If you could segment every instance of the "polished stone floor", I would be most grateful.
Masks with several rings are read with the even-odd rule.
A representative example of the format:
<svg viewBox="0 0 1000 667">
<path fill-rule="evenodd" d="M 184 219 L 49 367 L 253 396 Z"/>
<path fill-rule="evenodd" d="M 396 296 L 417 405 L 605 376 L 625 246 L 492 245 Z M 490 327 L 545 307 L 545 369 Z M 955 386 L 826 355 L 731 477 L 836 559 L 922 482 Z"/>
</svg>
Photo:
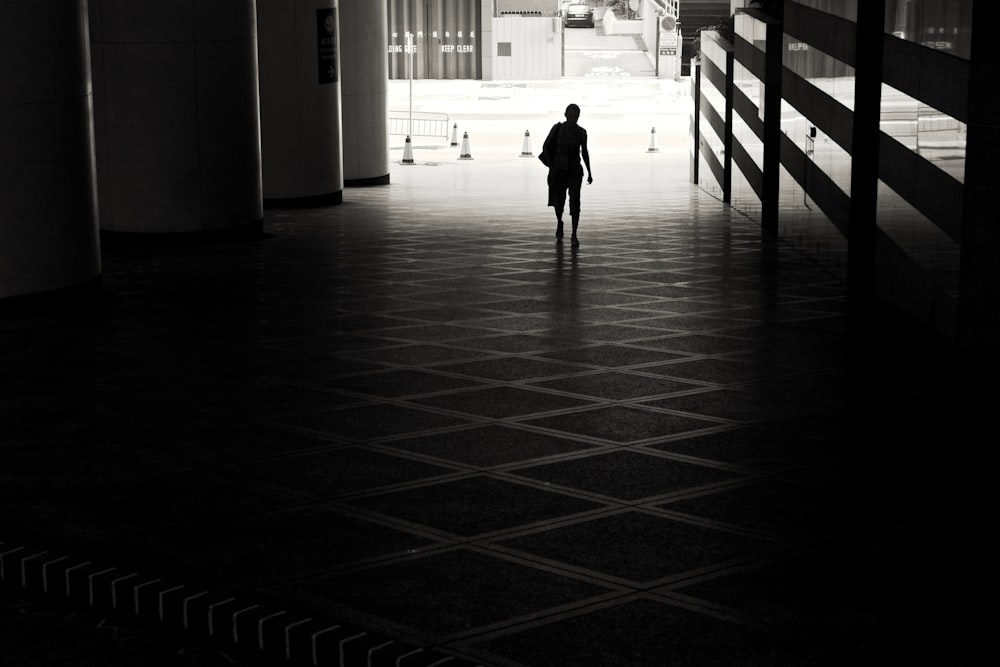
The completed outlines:
<svg viewBox="0 0 1000 667">
<path fill-rule="evenodd" d="M 73 317 L 10 317 L 0 320 L 0 544 L 23 544 L 249 600 L 317 619 L 340 621 L 415 648 L 433 649 L 464 664 L 559 666 L 965 664 L 968 576 L 961 571 L 966 552 L 958 448 L 967 438 L 947 353 L 917 329 L 883 318 L 857 325 L 847 318 L 844 285 L 794 249 L 778 244 L 778 273 L 764 269 L 759 229 L 688 182 L 686 152 L 610 155 L 595 164 L 595 185 L 585 188 L 580 247 L 555 243 L 538 161 L 488 154 L 463 163 L 441 152 L 435 161 L 393 168 L 392 186 L 347 190 L 343 205 L 322 209 L 267 209 L 264 240 L 184 247 L 105 245 L 104 311 Z"/>
</svg>

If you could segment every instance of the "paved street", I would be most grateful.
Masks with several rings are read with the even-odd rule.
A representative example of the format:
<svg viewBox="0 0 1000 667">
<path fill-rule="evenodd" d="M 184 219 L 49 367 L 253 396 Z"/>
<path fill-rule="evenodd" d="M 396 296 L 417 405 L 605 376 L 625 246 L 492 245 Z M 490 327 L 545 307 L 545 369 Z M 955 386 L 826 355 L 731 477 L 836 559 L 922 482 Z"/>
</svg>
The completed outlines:
<svg viewBox="0 0 1000 667">
<path fill-rule="evenodd" d="M 532 151 L 537 154 L 551 125 L 562 120 L 565 108 L 571 102 L 581 105 L 580 124 L 589 131 L 591 153 L 606 160 L 614 156 L 624 157 L 647 153 L 651 142 L 652 128 L 656 129 L 656 147 L 661 152 L 687 153 L 691 106 L 688 81 L 649 79 L 598 79 L 549 81 L 488 82 L 478 81 L 414 81 L 412 85 L 413 111 L 447 114 L 450 126 L 457 125 L 459 142 L 468 131 L 472 156 L 477 160 L 517 159 L 522 151 L 525 130 L 529 132 Z M 416 161 L 437 161 L 457 159 L 460 147 L 450 147 L 450 138 L 414 136 L 412 140 Z M 394 80 L 389 85 L 389 109 L 407 115 L 410 104 L 410 82 Z M 405 135 L 392 135 L 390 144 L 395 151 L 403 151 Z M 394 152 L 393 159 L 397 161 L 402 155 Z"/>
<path fill-rule="evenodd" d="M 604 35 L 599 28 L 568 28 L 564 30 L 565 77 L 626 78 L 651 78 L 656 76 L 655 66 L 648 53 L 642 50 L 641 40 L 631 35 Z"/>
</svg>

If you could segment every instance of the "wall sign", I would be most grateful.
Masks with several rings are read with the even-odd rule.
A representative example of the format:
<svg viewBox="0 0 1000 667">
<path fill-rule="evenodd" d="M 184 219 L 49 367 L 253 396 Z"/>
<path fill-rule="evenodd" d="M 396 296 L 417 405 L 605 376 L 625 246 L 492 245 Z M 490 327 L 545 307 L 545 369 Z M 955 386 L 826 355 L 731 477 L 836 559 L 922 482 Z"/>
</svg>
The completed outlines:
<svg viewBox="0 0 1000 667">
<path fill-rule="evenodd" d="M 337 26 L 335 8 L 316 9 L 317 15 L 317 45 L 318 83 L 322 85 L 336 82 L 338 77 L 336 53 L 337 49 Z"/>
</svg>

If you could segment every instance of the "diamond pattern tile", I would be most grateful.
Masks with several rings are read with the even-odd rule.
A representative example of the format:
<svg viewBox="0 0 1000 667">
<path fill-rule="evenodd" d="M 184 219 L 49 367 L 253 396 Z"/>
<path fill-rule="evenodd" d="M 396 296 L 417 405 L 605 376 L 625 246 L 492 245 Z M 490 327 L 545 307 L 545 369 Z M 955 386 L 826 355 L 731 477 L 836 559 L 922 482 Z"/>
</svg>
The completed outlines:
<svg viewBox="0 0 1000 667">
<path fill-rule="evenodd" d="M 650 496 L 681 491 L 686 489 L 725 482 L 739 477 L 730 472 L 709 467 L 657 457 L 631 451 L 613 451 L 525 468 L 518 468 L 512 473 L 522 476 L 562 486 L 584 490 L 629 501 L 634 501 Z"/>
<path fill-rule="evenodd" d="M 451 462 L 480 467 L 502 466 L 532 459 L 550 457 L 592 448 L 597 446 L 586 442 L 553 436 L 497 424 L 490 424 L 425 436 L 391 441 L 389 445 L 394 448 L 437 458 Z"/>
<path fill-rule="evenodd" d="M 604 594 L 609 590 L 599 585 L 468 550 L 460 549 L 392 563 L 365 570 L 324 578 L 313 582 L 303 594 L 307 598 L 334 599 L 353 606 L 377 617 L 391 618 L 393 624 L 406 633 L 433 636 L 460 634 L 469 629 L 535 613 Z"/>
<path fill-rule="evenodd" d="M 445 394 L 441 394 L 430 397 L 414 399 L 417 404 L 497 419 L 568 409 L 591 404 L 590 401 L 518 387 L 499 386 L 490 388 Z"/>
<path fill-rule="evenodd" d="M 510 548 L 634 582 L 644 582 L 682 576 L 686 573 L 726 565 L 733 561 L 758 557 L 770 550 L 767 542 L 706 527 L 649 515 L 641 512 L 629 512 L 503 540 L 501 544 Z"/>
<path fill-rule="evenodd" d="M 476 476 L 454 481 L 421 486 L 416 488 L 352 500 L 351 506 L 373 511 L 391 517 L 456 535 L 469 536 L 495 532 L 513 527 L 601 509 L 600 503 L 551 492 L 486 476 Z"/>
<path fill-rule="evenodd" d="M 343 408 L 336 410 L 306 412 L 281 417 L 282 424 L 359 442 L 419 431 L 448 427 L 464 423 L 462 418 L 428 412 L 388 403 Z"/>
<path fill-rule="evenodd" d="M 771 667 L 794 664 L 807 649 L 774 632 L 764 633 L 760 628 L 698 612 L 659 600 L 636 598 L 617 604 L 593 608 L 581 613 L 558 617 L 547 623 L 509 634 L 498 635 L 482 643 L 484 648 L 518 664 L 537 664 L 538 656 L 544 656 L 545 664 L 555 667 L 574 667 L 585 663 L 611 667 L 633 667 L 637 665 L 672 665 L 683 667 L 744 664 Z M 550 643 L 553 636 L 561 637 L 564 649 L 552 652 Z"/>
<path fill-rule="evenodd" d="M 532 383 L 533 385 L 575 394 L 612 400 L 617 399 L 624 400 L 687 391 L 699 388 L 701 385 L 668 379 L 663 379 L 647 376 L 640 373 L 629 373 L 618 371 L 608 371 Z"/>
<path fill-rule="evenodd" d="M 567 414 L 524 420 L 528 424 L 565 433 L 601 439 L 620 444 L 628 444 L 650 439 L 679 434 L 717 426 L 718 422 L 643 409 L 638 407 L 618 406 L 610 406 Z"/>
</svg>

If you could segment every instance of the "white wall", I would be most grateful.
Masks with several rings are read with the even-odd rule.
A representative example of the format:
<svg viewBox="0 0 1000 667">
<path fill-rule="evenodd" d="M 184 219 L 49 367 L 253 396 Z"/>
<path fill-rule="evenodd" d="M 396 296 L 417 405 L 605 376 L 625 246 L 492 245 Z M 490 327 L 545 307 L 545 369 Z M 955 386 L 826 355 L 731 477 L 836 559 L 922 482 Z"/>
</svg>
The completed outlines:
<svg viewBox="0 0 1000 667">
<path fill-rule="evenodd" d="M 480 50 L 479 57 L 481 61 L 482 75 L 481 73 L 482 80 L 489 81 L 494 79 L 493 67 L 496 50 L 492 19 L 493 11 L 493 0 L 481 0 L 481 20 L 479 46 Z"/>
<path fill-rule="evenodd" d="M 548 80 L 562 78 L 562 24 L 558 18 L 509 16 L 492 18 L 493 32 L 493 43 L 492 58 L 493 80 L 526 80 L 535 79 Z M 505 42 L 511 43 L 511 56 L 498 56 L 498 45 Z"/>
</svg>

